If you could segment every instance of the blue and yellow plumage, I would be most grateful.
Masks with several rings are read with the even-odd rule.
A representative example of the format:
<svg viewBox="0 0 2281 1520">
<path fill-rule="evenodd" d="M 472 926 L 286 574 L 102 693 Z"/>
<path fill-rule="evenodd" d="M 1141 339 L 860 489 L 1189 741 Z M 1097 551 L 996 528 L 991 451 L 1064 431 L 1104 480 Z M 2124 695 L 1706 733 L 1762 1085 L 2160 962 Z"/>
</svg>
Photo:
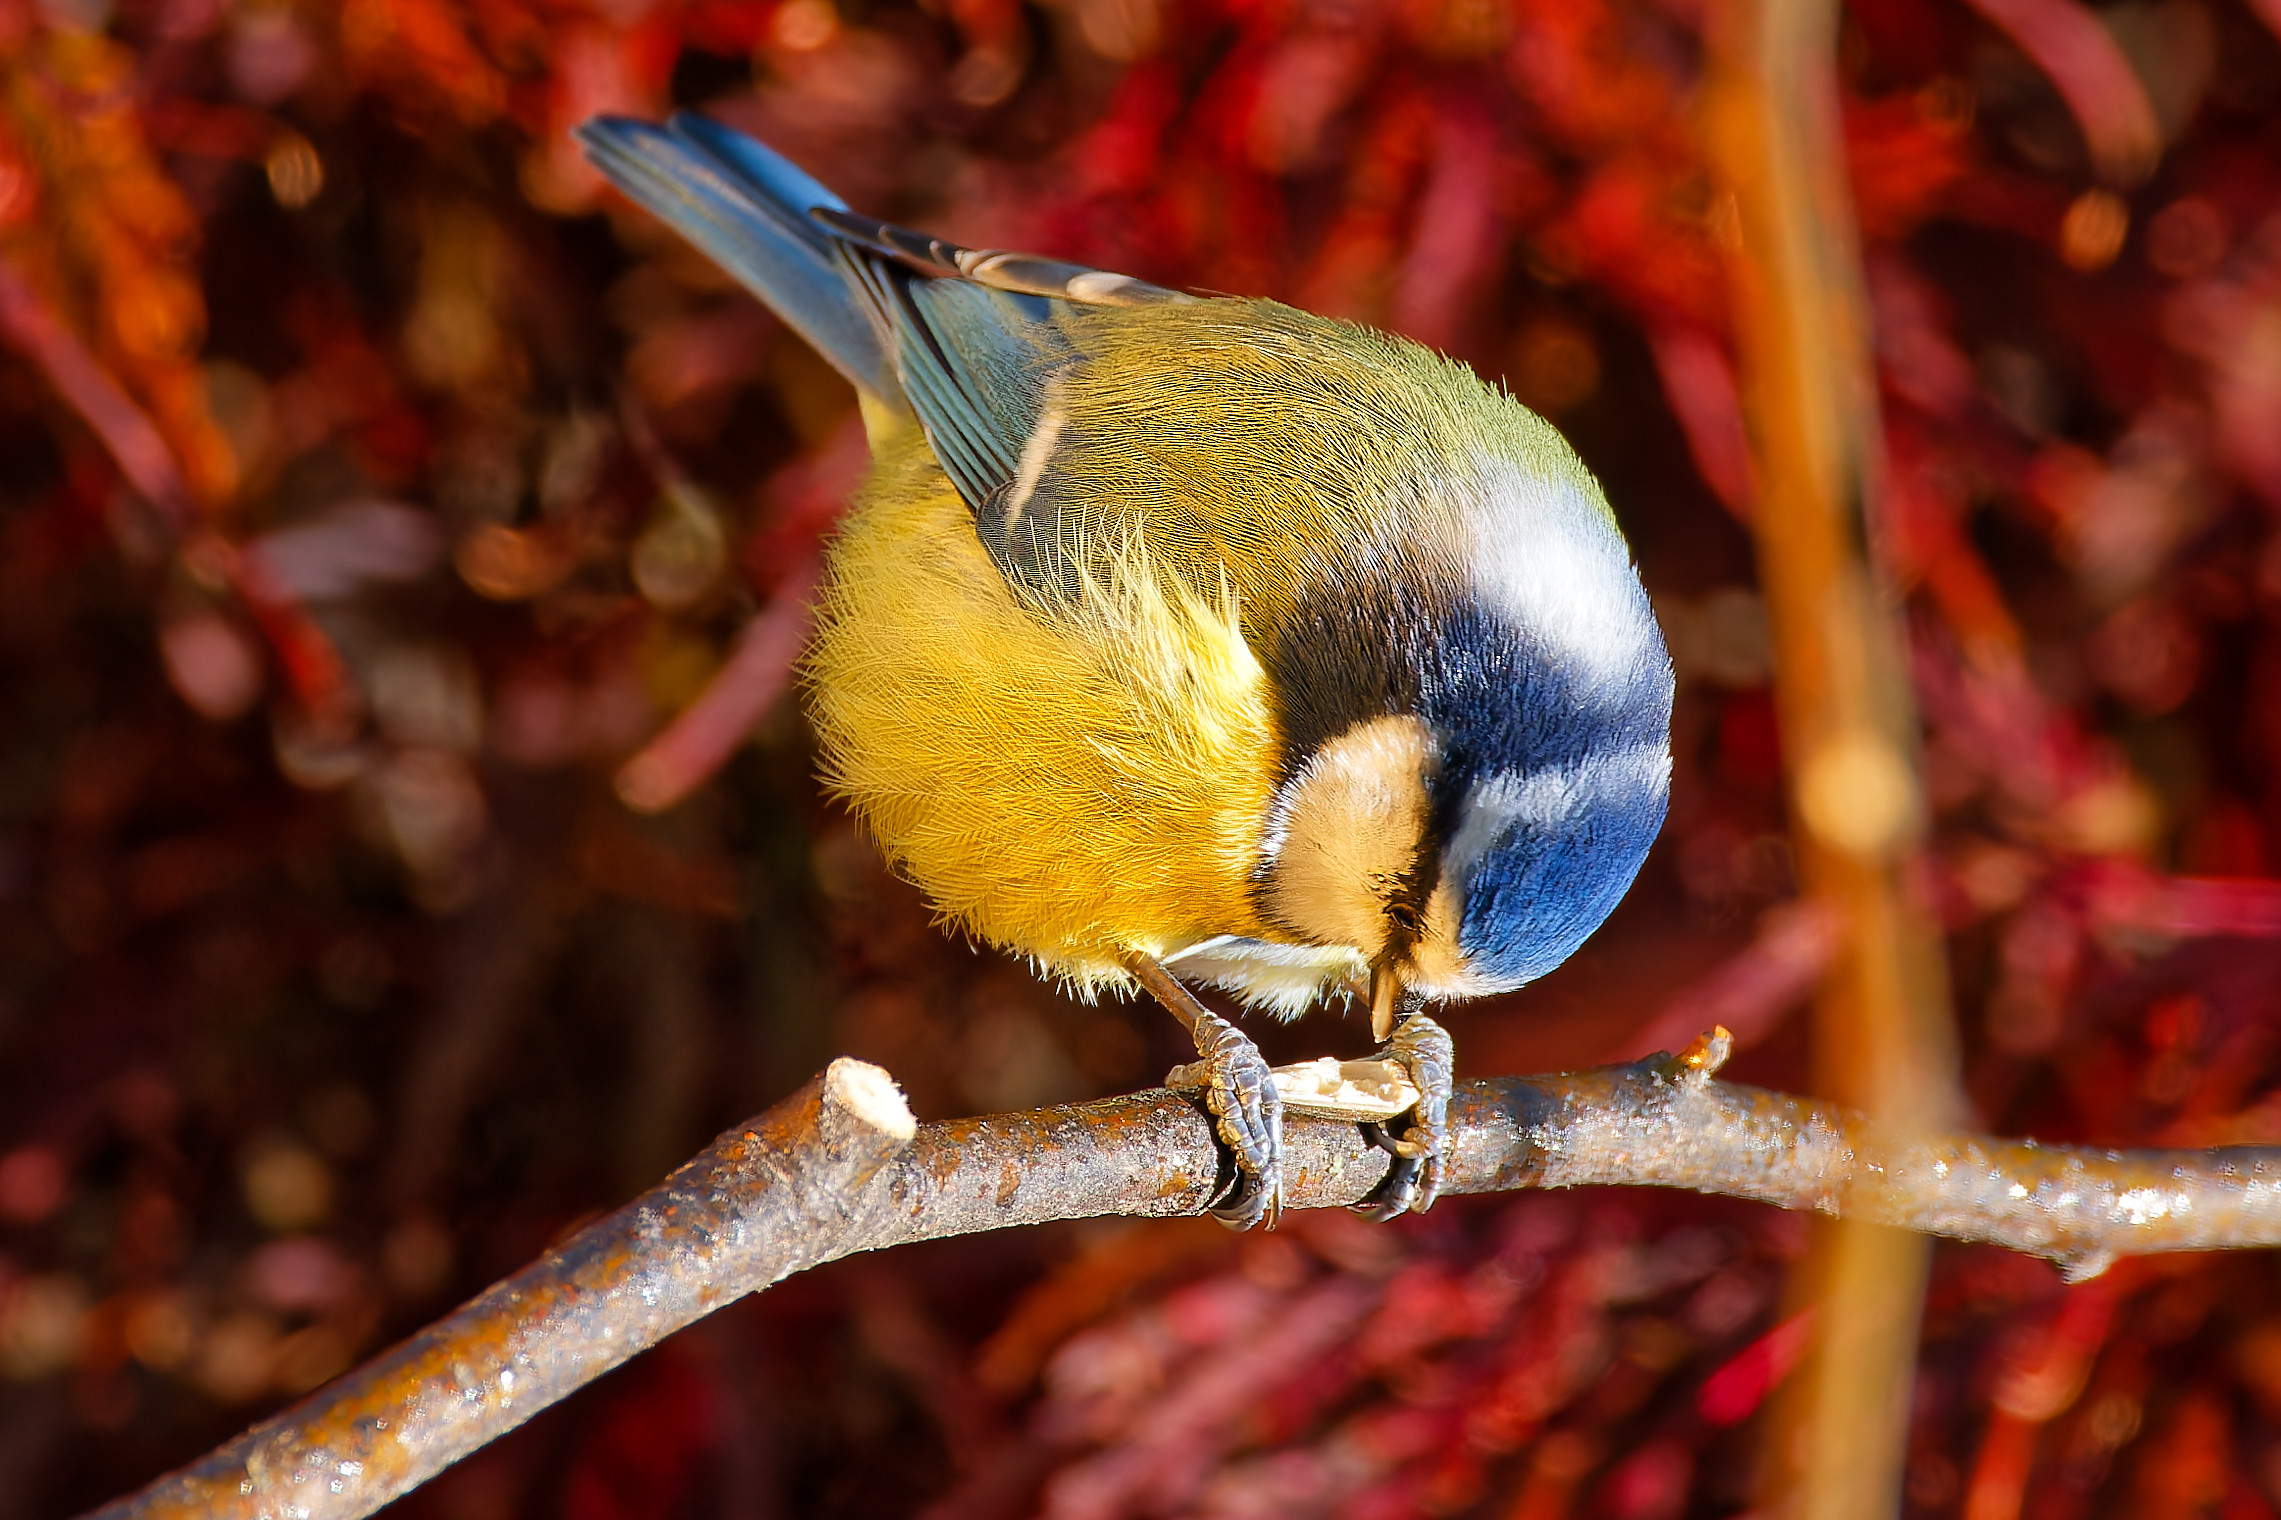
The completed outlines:
<svg viewBox="0 0 2281 1520">
<path fill-rule="evenodd" d="M 1559 964 L 1616 905 L 1661 824 L 1669 788 L 1670 664 L 1622 539 L 1595 482 L 1551 427 L 1462 368 L 1411 343 L 1260 300 L 1197 299 L 1072 264 L 958 248 L 862 218 L 767 148 L 698 117 L 659 126 L 602 118 L 582 133 L 603 172 L 739 276 L 858 386 L 876 468 L 833 548 L 809 675 L 828 776 L 894 861 L 962 928 L 1029 957 L 1086 993 L 1143 981 L 1191 1025 L 1214 1076 L 1208 1095 L 1244 1174 L 1226 1218 L 1273 1216 L 1280 1123 L 1256 1050 L 1173 980 L 1205 981 L 1289 1016 L 1336 988 L 1371 986 L 1375 1031 L 1428 1091 L 1376 1213 L 1431 1203 L 1449 1042 L 1414 1004 L 1512 989 Z"/>
</svg>

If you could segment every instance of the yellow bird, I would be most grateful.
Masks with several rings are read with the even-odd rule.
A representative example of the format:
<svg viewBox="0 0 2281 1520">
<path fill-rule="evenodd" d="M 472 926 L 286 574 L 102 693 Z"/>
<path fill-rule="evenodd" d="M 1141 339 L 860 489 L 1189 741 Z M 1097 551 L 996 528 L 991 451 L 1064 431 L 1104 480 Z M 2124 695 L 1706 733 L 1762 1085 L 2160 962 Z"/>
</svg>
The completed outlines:
<svg viewBox="0 0 2281 1520">
<path fill-rule="evenodd" d="M 876 466 L 833 546 L 808 675 L 827 775 L 893 862 L 961 929 L 1025 956 L 1084 996 L 1145 986 L 1191 1029 L 1206 1069 L 1206 1100 L 1236 1166 L 1215 1214 L 1245 1227 L 1280 1209 L 1280 1104 L 1257 1046 L 1182 985 L 1204 983 L 1282 1015 L 1364 991 L 1377 1038 L 1425 1094 L 1364 1212 L 1383 1219 L 1433 1202 L 1451 1083 L 1451 1041 L 1421 1005 L 1513 989 L 1557 966 L 1604 920 L 1636 875 L 1668 805 L 1673 671 L 1623 539 L 1596 483 L 1552 427 L 1464 368 L 1409 342 L 1258 299 L 1198 299 L 1108 272 L 1018 254 L 970 250 L 862 217 L 777 153 L 705 118 L 682 114 L 662 126 L 598 117 L 580 135 L 601 172 L 736 275 L 858 387 Z"/>
</svg>

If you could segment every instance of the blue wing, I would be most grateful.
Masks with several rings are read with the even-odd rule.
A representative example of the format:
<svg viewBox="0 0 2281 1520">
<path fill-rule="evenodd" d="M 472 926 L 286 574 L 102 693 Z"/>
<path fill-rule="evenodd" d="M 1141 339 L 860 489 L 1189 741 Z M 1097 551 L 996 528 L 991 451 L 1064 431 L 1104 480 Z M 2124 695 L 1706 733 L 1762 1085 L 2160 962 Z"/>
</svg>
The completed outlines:
<svg viewBox="0 0 2281 1520">
<path fill-rule="evenodd" d="M 748 287 L 857 385 L 883 401 L 908 403 L 950 479 L 982 520 L 983 535 L 1007 572 L 1028 580 L 1039 571 L 1033 556 L 1000 549 L 988 523 L 990 500 L 1015 478 L 1024 446 L 1036 428 L 1054 370 L 1074 357 L 1053 318 L 1057 304 L 1149 305 L 1190 299 L 1176 292 L 1083 266 L 995 250 L 973 250 L 850 213 L 840 199 L 781 156 L 750 138 L 699 116 L 680 112 L 662 127 L 619 117 L 596 117 L 576 133 L 600 171 L 631 198 L 671 225 Z"/>
</svg>

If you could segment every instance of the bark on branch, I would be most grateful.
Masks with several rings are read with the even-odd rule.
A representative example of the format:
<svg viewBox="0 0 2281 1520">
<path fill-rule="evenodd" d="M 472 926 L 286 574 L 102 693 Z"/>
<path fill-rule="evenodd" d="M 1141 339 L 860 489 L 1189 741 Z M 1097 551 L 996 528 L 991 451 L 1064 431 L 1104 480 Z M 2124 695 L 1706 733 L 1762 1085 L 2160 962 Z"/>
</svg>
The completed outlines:
<svg viewBox="0 0 2281 1520">
<path fill-rule="evenodd" d="M 215 1517 L 338 1520 L 369 1514 L 618 1364 L 713 1310 L 796 1272 L 857 1252 L 1053 1219 L 1202 1214 L 1222 1176 L 1208 1118 L 1189 1097 L 1163 1090 L 1030 1112 L 916 1126 L 885 1072 L 845 1058 L 784 1103 L 726 1134 L 665 1182 L 402 1344 L 188 1467 L 95 1513 L 103 1520 Z M 1566 1076 L 1491 1079 L 1461 1086 L 1450 1109 L 1452 1193 L 1616 1183 L 1689 1188 L 2035 1252 L 2087 1277 L 2122 1255 L 2281 1243 L 2281 1148 L 2113 1152 L 1966 1136 L 1895 1137 L 1844 1109 L 1714 1080 L 1724 1034 L 1683 1052 Z M 1382 1178 L 1387 1159 L 1349 1123 L 1294 1114 L 1286 1117 L 1286 1208 L 1354 1204 Z"/>
</svg>

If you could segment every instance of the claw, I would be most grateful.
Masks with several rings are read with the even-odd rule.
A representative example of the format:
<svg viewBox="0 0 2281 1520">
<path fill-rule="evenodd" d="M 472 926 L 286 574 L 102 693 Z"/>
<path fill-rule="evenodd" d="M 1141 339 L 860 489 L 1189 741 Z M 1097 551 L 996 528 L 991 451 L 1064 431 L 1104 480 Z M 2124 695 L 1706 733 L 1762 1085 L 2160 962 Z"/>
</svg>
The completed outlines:
<svg viewBox="0 0 2281 1520">
<path fill-rule="evenodd" d="M 1271 1231 L 1279 1221 L 1281 1208 L 1282 1104 L 1270 1067 L 1256 1045 L 1231 1023 L 1205 1008 L 1158 963 L 1136 957 L 1128 963 L 1142 983 L 1190 1029 L 1197 1051 L 1205 1106 L 1213 1117 L 1216 1136 L 1232 1155 L 1233 1174 L 1209 1203 L 1212 1216 L 1228 1227 L 1245 1231 L 1263 1222 Z"/>
<path fill-rule="evenodd" d="M 1407 1211 L 1427 1212 L 1438 1195 L 1442 1184 L 1447 1143 L 1447 1110 L 1453 1087 L 1454 1046 L 1446 1030 L 1420 1013 L 1411 1013 L 1386 1042 L 1385 1055 L 1405 1069 L 1422 1096 L 1403 1135 L 1393 1136 L 1379 1125 L 1364 1125 L 1365 1137 L 1392 1157 L 1386 1178 L 1352 1210 L 1377 1222 L 1386 1222 Z"/>
<path fill-rule="evenodd" d="M 1214 1201 L 1212 1216 L 1234 1229 L 1248 1229 L 1263 1222 L 1271 1230 L 1279 1220 L 1281 1203 L 1282 1110 L 1270 1068 L 1254 1043 L 1230 1023 L 1201 1008 L 1193 1030 L 1203 1066 L 1205 1103 L 1215 1120 L 1215 1133 L 1232 1154 L 1235 1174 Z"/>
</svg>

